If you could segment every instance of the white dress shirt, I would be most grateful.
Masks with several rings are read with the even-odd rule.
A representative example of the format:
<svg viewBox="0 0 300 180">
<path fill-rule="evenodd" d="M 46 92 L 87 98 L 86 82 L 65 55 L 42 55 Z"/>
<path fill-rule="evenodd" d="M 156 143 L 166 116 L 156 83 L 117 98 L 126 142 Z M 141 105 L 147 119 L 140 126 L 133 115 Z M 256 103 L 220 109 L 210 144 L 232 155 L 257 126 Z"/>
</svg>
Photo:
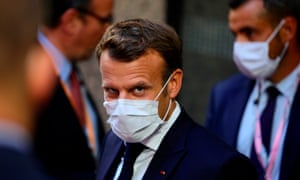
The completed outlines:
<svg viewBox="0 0 300 180">
<path fill-rule="evenodd" d="M 288 119 L 290 112 L 291 106 L 293 102 L 294 96 L 299 83 L 299 65 L 295 70 L 284 79 L 280 82 L 278 84 L 274 84 L 281 94 L 277 98 L 276 107 L 272 126 L 270 146 L 272 147 L 275 135 L 277 134 L 278 127 L 281 120 L 285 120 L 286 123 L 284 124 L 283 133 L 279 145 L 279 149 L 278 153 L 272 173 L 272 180 L 278 180 L 279 178 L 280 169 L 283 147 L 284 142 L 287 128 L 289 122 Z M 255 128 L 255 124 L 267 103 L 267 97 L 266 88 L 273 84 L 269 81 L 257 81 L 246 105 L 246 108 L 244 112 L 238 134 L 237 147 L 238 151 L 250 157 L 254 134 Z M 258 103 L 253 103 L 257 100 Z"/>
<path fill-rule="evenodd" d="M 142 179 L 155 153 L 159 147 L 164 137 L 175 122 L 179 115 L 181 111 L 179 103 L 175 100 L 176 106 L 173 112 L 168 121 L 165 121 L 157 132 L 152 136 L 142 143 L 143 144 L 147 147 L 137 158 L 134 164 L 134 170 L 132 178 L 132 180 L 138 180 Z M 117 180 L 121 172 L 123 164 L 123 159 L 122 157 L 120 164 L 119 164 L 114 177 L 114 180 Z"/>
</svg>

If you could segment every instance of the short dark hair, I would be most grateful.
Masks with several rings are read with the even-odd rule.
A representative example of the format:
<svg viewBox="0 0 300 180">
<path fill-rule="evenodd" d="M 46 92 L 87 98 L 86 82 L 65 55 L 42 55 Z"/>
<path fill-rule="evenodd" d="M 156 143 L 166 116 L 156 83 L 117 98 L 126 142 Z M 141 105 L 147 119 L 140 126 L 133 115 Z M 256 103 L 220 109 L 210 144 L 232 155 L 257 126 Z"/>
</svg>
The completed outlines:
<svg viewBox="0 0 300 180">
<path fill-rule="evenodd" d="M 298 0 L 261 0 L 264 4 L 264 8 L 265 8 L 268 14 L 273 20 L 274 25 L 277 25 L 281 19 L 287 16 L 292 16 L 296 19 L 298 24 L 297 33 L 297 41 L 299 45 L 300 43 L 300 12 L 300 1 Z M 229 6 L 231 9 L 235 9 L 239 7 L 245 3 L 252 0 L 229 0 Z"/>
<path fill-rule="evenodd" d="M 90 8 L 91 0 L 42 0 L 45 1 L 45 4 L 47 12 L 46 11 L 47 16 L 45 17 L 43 21 L 44 25 L 45 25 L 50 28 L 53 28 L 57 26 L 59 22 L 61 17 L 68 9 L 73 8 L 88 9 Z"/>
<path fill-rule="evenodd" d="M 100 41 L 97 46 L 96 51 L 98 59 L 100 59 L 101 54 L 104 50 L 108 50 L 110 56 L 119 61 L 123 61 L 128 62 L 135 60 L 144 55 L 149 50 L 154 50 L 158 52 L 164 60 L 166 64 L 165 72 L 163 72 L 163 79 L 166 80 L 171 73 L 176 69 L 183 69 L 182 58 L 182 43 L 180 38 L 173 28 L 165 24 L 155 23 L 149 20 L 145 19 L 132 19 L 115 23 L 108 28 Z"/>
</svg>

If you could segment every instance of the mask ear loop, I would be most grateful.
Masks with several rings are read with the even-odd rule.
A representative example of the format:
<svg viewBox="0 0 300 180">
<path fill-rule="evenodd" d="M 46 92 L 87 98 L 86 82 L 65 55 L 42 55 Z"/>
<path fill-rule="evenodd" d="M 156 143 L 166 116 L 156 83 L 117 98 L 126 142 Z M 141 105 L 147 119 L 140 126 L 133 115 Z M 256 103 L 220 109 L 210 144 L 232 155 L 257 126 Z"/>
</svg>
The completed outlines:
<svg viewBox="0 0 300 180">
<path fill-rule="evenodd" d="M 162 88 L 154 99 L 155 102 L 164 90 L 171 79 L 173 75 L 173 72 L 169 77 L 165 83 Z"/>
<path fill-rule="evenodd" d="M 285 55 L 289 45 L 289 42 L 286 42 L 283 49 L 281 54 L 280 55 L 280 59 L 282 59 Z"/>
<path fill-rule="evenodd" d="M 268 39 L 267 38 L 267 43 L 270 43 L 273 38 L 277 35 L 279 31 L 282 27 L 284 25 L 285 21 L 283 18 L 278 25 Z M 284 45 L 283 49 L 280 55 L 278 56 L 277 57 L 277 62 L 278 64 L 283 57 L 284 57 L 289 45 L 289 42 L 286 42 Z"/>
<path fill-rule="evenodd" d="M 277 34 L 282 27 L 284 25 L 285 21 L 283 18 L 277 27 L 276 27 L 274 31 L 268 39 L 267 42 L 271 43 L 270 42 Z M 283 49 L 281 54 L 280 55 L 280 59 L 282 59 L 282 58 L 285 54 L 289 45 L 289 42 L 286 42 Z"/>
<path fill-rule="evenodd" d="M 173 73 L 172 73 L 167 80 L 160 91 L 154 99 L 155 102 L 164 90 L 168 84 L 171 79 L 173 75 Z M 171 105 L 172 101 L 172 99 L 170 99 L 169 102 L 169 104 L 166 112 L 162 120 L 165 121 L 166 118 L 170 110 Z"/>
<path fill-rule="evenodd" d="M 169 112 L 171 107 L 172 99 L 170 99 L 169 102 L 169 104 L 166 112 L 162 120 L 165 121 L 167 116 Z"/>
<path fill-rule="evenodd" d="M 274 30 L 273 32 L 269 37 L 266 42 L 269 43 L 271 42 L 273 38 L 277 35 L 279 31 L 282 27 L 284 25 L 285 21 L 283 18 L 278 25 Z"/>
</svg>

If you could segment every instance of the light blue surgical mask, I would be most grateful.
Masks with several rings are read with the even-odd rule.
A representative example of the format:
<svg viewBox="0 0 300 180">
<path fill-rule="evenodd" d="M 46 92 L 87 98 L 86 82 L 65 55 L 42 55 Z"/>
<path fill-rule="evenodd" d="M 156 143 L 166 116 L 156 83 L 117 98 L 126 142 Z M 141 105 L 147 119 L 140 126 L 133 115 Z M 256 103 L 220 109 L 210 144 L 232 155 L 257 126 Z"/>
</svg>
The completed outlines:
<svg viewBox="0 0 300 180">
<path fill-rule="evenodd" d="M 134 143 L 143 141 L 148 138 L 159 128 L 161 124 L 163 124 L 170 110 L 172 100 L 170 99 L 168 107 L 162 120 L 158 113 L 158 98 L 164 90 L 169 82 L 173 75 L 172 73 L 160 91 L 154 99 L 155 100 L 139 100 L 123 99 L 119 99 L 111 101 L 105 101 L 104 106 L 106 110 L 109 115 L 108 123 L 109 123 L 111 127 L 113 132 L 120 138 L 126 142 Z"/>
<path fill-rule="evenodd" d="M 285 20 L 283 19 L 274 30 L 267 40 L 262 42 L 235 42 L 234 45 L 233 57 L 234 61 L 238 68 L 242 73 L 250 78 L 257 79 L 264 79 L 270 77 L 275 71 L 286 52 L 289 44 L 289 42 L 286 42 L 282 51 L 281 54 L 274 59 L 269 58 L 269 44 L 274 38 L 285 23 Z"/>
</svg>

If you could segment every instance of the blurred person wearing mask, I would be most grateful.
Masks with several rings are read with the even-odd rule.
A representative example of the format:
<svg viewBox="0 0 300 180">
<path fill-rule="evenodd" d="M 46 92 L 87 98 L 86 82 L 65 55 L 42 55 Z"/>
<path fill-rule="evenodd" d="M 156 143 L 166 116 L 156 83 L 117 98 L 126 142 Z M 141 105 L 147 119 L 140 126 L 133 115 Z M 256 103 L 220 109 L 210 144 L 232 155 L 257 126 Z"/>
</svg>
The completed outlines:
<svg viewBox="0 0 300 180">
<path fill-rule="evenodd" d="M 76 64 L 81 61 L 86 60 L 92 56 L 96 45 L 107 27 L 111 23 L 112 17 L 113 0 L 45 0 L 48 10 L 48 15 L 39 27 L 38 38 L 46 56 L 50 57 L 51 65 L 48 67 L 55 72 L 54 75 L 57 81 L 54 91 L 44 107 L 39 111 L 35 138 L 34 143 L 34 152 L 49 174 L 58 179 L 94 179 L 97 155 L 104 134 L 104 130 L 101 118 L 94 101 L 83 80 Z"/>
<path fill-rule="evenodd" d="M 280 180 L 295 179 L 293 173 L 299 174 L 299 169 L 295 170 L 296 159 L 300 156 L 300 142 L 297 140 L 300 136 L 300 92 L 299 88 L 300 72 L 300 31 L 299 24 L 300 16 L 299 12 L 300 8 L 298 0 L 230 0 L 229 23 L 229 27 L 235 36 L 235 40 L 233 50 L 233 59 L 242 74 L 236 75 L 216 85 L 212 90 L 209 110 L 207 116 L 207 127 L 233 147 L 250 158 L 256 167 L 261 179 L 274 180 Z"/>
<path fill-rule="evenodd" d="M 1 14 L 0 19 L 0 50 L 1 54 L 0 59 L 0 179 L 15 180 L 23 179 L 40 180 L 47 179 L 41 166 L 32 154 L 32 144 L 35 128 L 35 115 L 36 105 L 47 99 L 47 94 L 40 88 L 44 81 L 48 82 L 45 87 L 47 88 L 47 93 L 51 90 L 52 80 L 48 78 L 51 73 L 47 69 L 48 64 L 44 59 L 38 46 L 36 38 L 36 32 L 40 16 L 43 16 L 41 6 L 36 1 L 26 0 L 13 0 L 9 1 L 0 1 Z M 39 80 L 33 78 L 32 74 L 37 73 L 40 69 Z M 33 96 L 34 92 L 39 96 Z"/>
<path fill-rule="evenodd" d="M 112 179 L 225 179 L 231 180 L 238 179 L 256 179 L 256 172 L 249 159 L 228 146 L 193 121 L 176 99 L 181 88 L 183 76 L 182 57 L 182 46 L 181 41 L 176 32 L 168 26 L 143 19 L 133 19 L 119 22 L 109 27 L 96 49 L 102 80 L 102 86 L 104 90 L 104 105 L 109 116 L 107 121 L 111 126 L 111 130 L 105 138 L 103 148 L 100 154 L 99 164 L 97 170 L 97 180 Z"/>
</svg>

